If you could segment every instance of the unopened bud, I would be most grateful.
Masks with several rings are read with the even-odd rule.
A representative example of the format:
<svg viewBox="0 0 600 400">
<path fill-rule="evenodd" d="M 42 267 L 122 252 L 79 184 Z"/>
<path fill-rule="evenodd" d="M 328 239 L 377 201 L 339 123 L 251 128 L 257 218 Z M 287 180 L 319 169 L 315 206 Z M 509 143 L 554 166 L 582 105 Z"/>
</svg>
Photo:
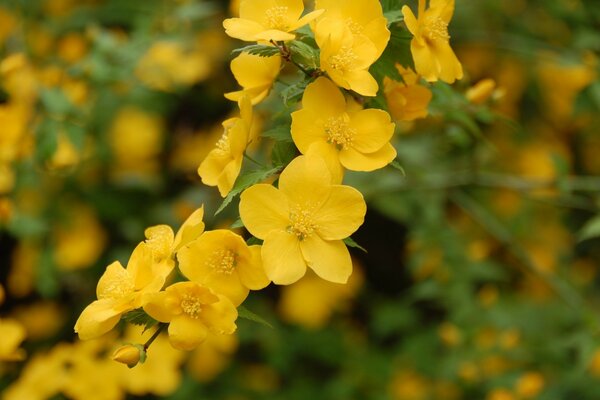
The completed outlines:
<svg viewBox="0 0 600 400">
<path fill-rule="evenodd" d="M 115 350 L 112 356 L 113 360 L 124 364 L 131 368 L 135 367 L 139 363 L 143 363 L 146 358 L 146 353 L 142 345 L 137 344 L 137 345 L 128 344 L 122 346 Z"/>
</svg>

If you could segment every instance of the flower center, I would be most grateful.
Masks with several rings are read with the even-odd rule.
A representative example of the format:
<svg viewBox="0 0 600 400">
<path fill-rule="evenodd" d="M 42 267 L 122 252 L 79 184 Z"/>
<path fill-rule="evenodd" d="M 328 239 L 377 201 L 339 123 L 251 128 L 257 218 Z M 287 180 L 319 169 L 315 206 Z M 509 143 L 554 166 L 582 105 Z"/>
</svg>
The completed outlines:
<svg viewBox="0 0 600 400">
<path fill-rule="evenodd" d="M 194 319 L 197 319 L 199 315 L 202 310 L 202 304 L 198 298 L 190 294 L 185 294 L 182 299 L 180 304 L 181 308 L 185 314 Z"/>
<path fill-rule="evenodd" d="M 265 13 L 268 27 L 276 30 L 287 31 L 289 27 L 286 17 L 288 12 L 288 6 L 276 6 L 268 9 Z"/>
<path fill-rule="evenodd" d="M 297 206 L 290 211 L 289 219 L 290 217 L 290 224 L 287 228 L 287 232 L 296 235 L 300 241 L 304 240 L 312 234 L 316 230 L 317 226 L 314 222 L 312 215 L 313 213 L 310 207 L 304 208 Z"/>
<path fill-rule="evenodd" d="M 346 25 L 350 30 L 352 33 L 356 35 L 362 33 L 364 28 L 363 27 L 363 26 L 356 22 L 351 18 L 347 18 L 345 21 Z"/>
<path fill-rule="evenodd" d="M 423 34 L 427 40 L 428 39 L 432 41 L 437 40 L 449 40 L 450 38 L 448 31 L 448 24 L 443 20 L 439 17 L 430 17 L 425 17 Z"/>
<path fill-rule="evenodd" d="M 117 273 L 109 277 L 111 278 L 103 278 L 102 293 L 99 293 L 98 299 L 119 299 L 129 294 L 134 292 L 135 288 L 134 282 L 126 270 L 122 270 Z"/>
<path fill-rule="evenodd" d="M 230 152 L 229 133 L 230 129 L 229 127 L 225 127 L 222 135 L 216 144 L 216 148 L 221 151 L 225 153 L 229 153 Z"/>
<path fill-rule="evenodd" d="M 351 48 L 346 46 L 342 46 L 339 52 L 328 59 L 328 63 L 331 68 L 335 70 L 346 70 L 350 69 L 357 62 L 358 58 Z"/>
<path fill-rule="evenodd" d="M 339 117 L 331 117 L 326 120 L 324 128 L 325 132 L 327 135 L 327 142 L 330 144 L 334 144 L 338 150 L 347 149 L 352 143 L 356 131 L 348 126 L 348 116 L 345 114 Z"/>
<path fill-rule="evenodd" d="M 210 262 L 210 268 L 219 273 L 227 275 L 231 275 L 236 267 L 236 254 L 232 251 L 228 249 L 219 249 L 214 252 Z"/>
</svg>

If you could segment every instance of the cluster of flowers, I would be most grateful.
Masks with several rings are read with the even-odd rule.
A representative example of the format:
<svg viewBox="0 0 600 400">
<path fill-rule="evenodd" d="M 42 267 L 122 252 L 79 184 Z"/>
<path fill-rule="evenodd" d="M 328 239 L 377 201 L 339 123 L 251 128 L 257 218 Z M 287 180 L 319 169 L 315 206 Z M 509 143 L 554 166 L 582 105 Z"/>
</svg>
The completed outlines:
<svg viewBox="0 0 600 400">
<path fill-rule="evenodd" d="M 206 338 L 208 331 L 231 335 L 236 329 L 237 309 L 252 290 L 261 290 L 269 284 L 288 285 L 302 278 L 309 267 L 323 280 L 345 284 L 352 273 L 352 262 L 345 241 L 362 225 L 366 211 L 365 199 L 358 190 L 342 183 L 345 170 L 371 171 L 385 167 L 395 159 L 396 151 L 390 142 L 396 127 L 387 111 L 374 108 L 362 109 L 363 96 L 375 96 L 381 88 L 368 70 L 384 52 L 390 38 L 388 24 L 378 0 L 340 2 L 317 0 L 313 11 L 303 16 L 303 0 L 241 0 L 238 17 L 225 20 L 224 26 L 229 36 L 279 50 L 266 56 L 244 51 L 232 61 L 231 68 L 243 90 L 226 94 L 227 98 L 238 102 L 240 116 L 223 121 L 224 132 L 214 148 L 200 165 L 198 172 L 204 184 L 217 187 L 223 198 L 230 193 L 240 173 L 247 147 L 253 140 L 253 107 L 267 97 L 284 61 L 292 61 L 286 43 L 296 38 L 294 32 L 308 24 L 319 51 L 319 67 L 307 74 L 311 79 L 302 96 L 301 108 L 291 114 L 291 137 L 300 154 L 280 170 L 277 184 L 257 183 L 244 190 L 240 195 L 239 214 L 243 225 L 262 245 L 248 245 L 240 235 L 224 229 L 205 231 L 203 207 L 192 213 L 176 234 L 166 224 L 146 229 L 146 239 L 135 248 L 125 269 L 118 261 L 108 266 L 97 287 L 97 300 L 84 309 L 74 328 L 81 339 L 95 338 L 111 330 L 125 313 L 141 309 L 168 330 L 171 346 L 184 350 L 194 349 Z M 418 83 L 421 77 L 428 81 L 442 80 L 449 82 L 462 78 L 462 68 L 450 47 L 447 27 L 454 10 L 454 0 L 431 0 L 429 8 L 420 0 L 418 19 L 406 5 L 402 11 L 407 28 L 413 35 L 411 46 L 416 73 L 406 68 L 398 69 L 406 78 L 404 83 L 387 81 L 387 96 L 406 95 L 401 89 Z M 147 346 L 126 346 L 115 353 L 115 359 L 134 366 Z M 186 280 L 164 287 L 176 265 Z"/>
</svg>

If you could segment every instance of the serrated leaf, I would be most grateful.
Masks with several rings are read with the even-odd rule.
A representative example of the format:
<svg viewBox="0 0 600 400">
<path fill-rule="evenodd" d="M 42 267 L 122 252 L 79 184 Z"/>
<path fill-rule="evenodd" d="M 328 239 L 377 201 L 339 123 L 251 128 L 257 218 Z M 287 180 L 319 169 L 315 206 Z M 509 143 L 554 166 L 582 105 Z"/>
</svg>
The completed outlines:
<svg viewBox="0 0 600 400">
<path fill-rule="evenodd" d="M 288 45 L 292 55 L 292 59 L 298 63 L 303 65 L 310 69 L 317 69 L 319 65 L 319 53 L 317 49 L 302 41 L 294 40 Z"/>
<path fill-rule="evenodd" d="M 291 129 L 289 125 L 279 125 L 261 133 L 261 136 L 273 139 L 273 140 L 285 142 L 293 142 L 291 135 Z"/>
<path fill-rule="evenodd" d="M 243 52 L 262 57 L 270 57 L 280 53 L 279 48 L 274 46 L 271 46 L 255 44 L 233 50 L 231 54 L 235 55 L 239 54 Z"/>
<path fill-rule="evenodd" d="M 588 221 L 586 223 L 581 229 L 578 233 L 578 241 L 581 242 L 585 240 L 591 239 L 593 238 L 600 237 L 600 214 L 594 217 Z"/>
<path fill-rule="evenodd" d="M 389 165 L 402 173 L 403 177 L 406 177 L 406 173 L 404 169 L 400 163 L 397 159 L 394 159 Z"/>
<path fill-rule="evenodd" d="M 356 248 L 364 252 L 364 253 L 368 253 L 366 249 L 357 243 L 350 237 L 346 238 L 342 241 L 349 247 Z"/>
<path fill-rule="evenodd" d="M 275 168 L 267 168 L 251 171 L 247 173 L 240 175 L 237 179 L 232 189 L 225 198 L 220 206 L 214 214 L 217 215 L 232 201 L 234 197 L 241 193 L 244 190 L 252 185 L 260 182 L 277 173 L 281 168 L 277 167 Z"/>
<path fill-rule="evenodd" d="M 238 317 L 241 318 L 249 320 L 263 325 L 273 329 L 273 326 L 263 318 L 260 316 L 247 309 L 247 308 L 243 306 L 239 306 L 237 309 L 238 311 Z"/>
<path fill-rule="evenodd" d="M 296 146 L 293 142 L 276 142 L 273 148 L 271 155 L 271 159 L 274 165 L 279 167 L 283 167 L 290 163 L 298 154 Z"/>
<path fill-rule="evenodd" d="M 139 308 L 128 312 L 121 317 L 121 320 L 131 324 L 140 326 L 144 326 L 144 331 L 145 331 L 158 323 L 158 322 L 147 314 L 142 308 Z"/>
<path fill-rule="evenodd" d="M 303 94 L 306 87 L 310 81 L 306 80 L 301 81 L 296 83 L 289 86 L 281 91 L 280 95 L 286 107 L 289 107 L 296 103 L 301 99 Z"/>
</svg>

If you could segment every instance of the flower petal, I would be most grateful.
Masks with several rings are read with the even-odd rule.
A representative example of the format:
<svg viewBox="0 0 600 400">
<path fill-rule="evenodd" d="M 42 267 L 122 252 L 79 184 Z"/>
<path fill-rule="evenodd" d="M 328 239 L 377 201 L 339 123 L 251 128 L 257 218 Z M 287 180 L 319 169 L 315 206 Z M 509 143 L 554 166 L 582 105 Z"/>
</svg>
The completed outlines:
<svg viewBox="0 0 600 400">
<path fill-rule="evenodd" d="M 376 96 L 378 90 L 378 86 L 377 82 L 373 76 L 365 69 L 363 70 L 359 70 L 347 71 L 344 75 L 345 80 L 349 83 L 350 89 L 361 95 L 366 96 Z"/>
<path fill-rule="evenodd" d="M 447 83 L 452 83 L 458 79 L 462 79 L 463 75 L 463 71 L 462 66 L 450 45 L 447 41 L 436 41 L 433 50 L 437 57 L 437 61 L 440 66 L 439 77 L 441 80 Z"/>
<path fill-rule="evenodd" d="M 306 263 L 301 251 L 298 238 L 294 235 L 281 230 L 279 231 L 272 231 L 265 239 L 261 250 L 261 254 L 266 275 L 274 283 L 278 285 L 285 285 L 293 283 L 300 279 L 306 273 Z"/>
<path fill-rule="evenodd" d="M 411 40 L 411 53 L 413 56 L 416 72 L 429 82 L 434 82 L 438 80 L 438 76 L 440 72 L 440 69 L 438 61 L 435 57 L 428 45 L 420 44 L 416 37 Z"/>
<path fill-rule="evenodd" d="M 346 106 L 346 102 L 344 96 L 334 83 L 324 77 L 320 77 L 316 80 L 307 86 L 302 98 L 302 105 L 303 109 L 309 110 L 315 113 L 324 119 L 330 116 L 336 117 L 345 112 Z"/>
<path fill-rule="evenodd" d="M 387 143 L 378 151 L 371 153 L 363 154 L 351 148 L 340 152 L 340 161 L 345 168 L 356 171 L 371 171 L 385 167 L 388 164 L 396 157 L 396 150 L 391 144 Z"/>
<path fill-rule="evenodd" d="M 407 27 L 411 34 L 416 35 L 417 35 L 418 29 L 418 23 L 417 19 L 411 9 L 406 5 L 404 5 L 401 10 L 404 18 L 404 21 Z"/>
<path fill-rule="evenodd" d="M 244 286 L 252 290 L 259 290 L 269 285 L 270 281 L 265 272 L 262 261 L 261 252 L 261 246 L 257 245 L 249 246 L 249 249 L 251 254 L 249 260 L 242 260 L 245 262 L 240 262 L 237 268 L 238 274 L 241 281 Z"/>
<path fill-rule="evenodd" d="M 235 322 L 238 316 L 237 310 L 231 302 L 225 296 L 218 295 L 220 301 L 204 306 L 199 318 L 206 324 L 210 331 L 222 334 L 233 334 L 237 328 Z"/>
<path fill-rule="evenodd" d="M 250 187 L 241 194 L 239 207 L 240 217 L 245 226 L 251 234 L 260 239 L 264 239 L 272 230 L 284 230 L 289 223 L 289 208 L 288 201 L 284 194 L 279 190 L 272 186 L 267 184 L 258 184 Z"/>
<path fill-rule="evenodd" d="M 219 177 L 217 185 L 219 192 L 222 197 L 226 197 L 233 187 L 241 169 L 243 159 L 241 156 L 234 159 L 226 165 L 222 173 Z"/>
<path fill-rule="evenodd" d="M 100 278 L 97 285 L 96 292 L 98 299 L 113 298 L 119 295 L 124 296 L 133 292 L 134 288 L 134 280 L 130 273 L 117 261 L 115 261 L 108 266 L 103 274 Z"/>
<path fill-rule="evenodd" d="M 366 204 L 362 195 L 359 191 L 352 187 L 343 185 L 334 185 L 329 197 L 319 211 L 315 214 L 314 219 L 318 227 L 318 235 L 326 240 L 339 240 L 350 236 L 363 224 L 366 211 Z"/>
<path fill-rule="evenodd" d="M 328 197 L 332 181 L 332 177 L 325 161 L 318 154 L 312 153 L 295 158 L 284 170 L 280 175 L 279 184 L 279 189 L 288 199 L 291 206 L 299 205 L 311 208 L 318 208 Z"/>
<path fill-rule="evenodd" d="M 334 145 L 321 141 L 313 143 L 309 148 L 306 155 L 316 154 L 323 158 L 327 165 L 332 177 L 332 184 L 341 184 L 344 176 L 344 170 L 339 159 L 339 151 Z"/>
<path fill-rule="evenodd" d="M 84 309 L 75 324 L 75 330 L 81 340 L 87 340 L 96 338 L 110 331 L 119 321 L 122 314 L 129 310 L 127 302 L 117 301 L 113 299 L 102 299 L 93 302 Z"/>
<path fill-rule="evenodd" d="M 209 153 L 199 166 L 198 173 L 205 185 L 212 186 L 217 186 L 220 177 L 224 169 L 231 160 L 231 156 L 220 149 L 216 148 L 209 152 Z"/>
<path fill-rule="evenodd" d="M 227 35 L 233 38 L 239 39 L 245 41 L 255 41 L 258 34 L 264 31 L 264 27 L 260 24 L 256 22 L 247 19 L 237 18 L 231 18 L 223 20 L 223 26 Z"/>
<path fill-rule="evenodd" d="M 350 255 L 346 246 L 341 240 L 326 241 L 316 235 L 312 235 L 300 244 L 304 256 L 307 260 L 308 266 L 318 275 L 322 278 L 328 281 L 338 283 L 346 283 L 352 272 L 352 263 Z"/>
<path fill-rule="evenodd" d="M 317 18 L 322 15 L 325 10 L 315 10 L 300 18 L 297 22 L 292 24 L 289 31 L 293 31 L 309 23 Z"/>
<path fill-rule="evenodd" d="M 182 225 L 175 236 L 173 247 L 173 251 L 176 252 L 182 247 L 187 245 L 188 243 L 197 238 L 204 232 L 205 226 L 203 220 L 204 212 L 203 205 L 194 211 L 186 220 Z"/>
<path fill-rule="evenodd" d="M 184 315 L 179 315 L 171 321 L 168 328 L 169 340 L 172 346 L 177 349 L 187 351 L 194 349 L 205 340 L 208 333 L 208 330 L 204 323 L 199 319 L 194 319 Z"/>
<path fill-rule="evenodd" d="M 173 307 L 179 302 L 173 293 L 167 292 L 160 292 L 158 293 L 153 293 L 144 295 L 142 301 L 144 311 L 151 317 L 160 322 L 169 322 L 177 314 L 181 311 L 178 307 Z"/>
<path fill-rule="evenodd" d="M 371 153 L 381 149 L 384 145 L 390 141 L 394 133 L 395 126 L 391 121 L 389 114 L 383 110 L 375 109 L 367 109 L 355 113 L 351 118 L 350 125 L 357 131 L 353 138 L 352 147 L 362 153 Z"/>
</svg>

